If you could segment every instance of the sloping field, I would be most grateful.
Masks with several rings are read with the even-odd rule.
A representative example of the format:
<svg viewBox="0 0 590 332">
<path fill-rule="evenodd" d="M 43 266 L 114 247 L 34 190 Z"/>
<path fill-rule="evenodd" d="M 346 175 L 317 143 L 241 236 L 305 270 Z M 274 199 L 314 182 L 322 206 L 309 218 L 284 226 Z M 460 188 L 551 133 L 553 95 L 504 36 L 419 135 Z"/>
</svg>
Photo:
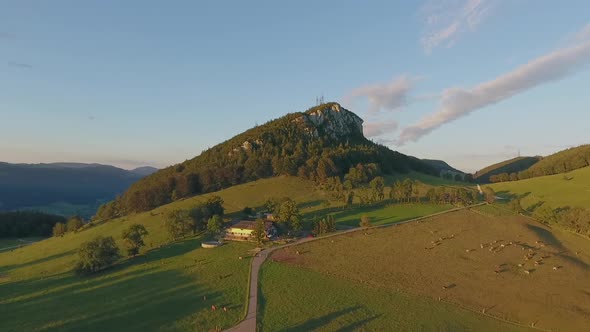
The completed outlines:
<svg viewBox="0 0 590 332">
<path fill-rule="evenodd" d="M 401 291 L 409 294 L 456 305 L 479 313 L 538 328 L 566 331 L 582 331 L 590 325 L 590 242 L 573 234 L 555 231 L 521 216 L 489 216 L 464 210 L 431 218 L 420 222 L 344 235 L 280 250 L 273 255 L 276 265 L 288 265 L 333 279 L 336 284 L 342 280 L 376 288 L 382 294 Z M 337 302 L 350 296 L 348 289 L 331 292 L 318 288 L 312 288 L 318 297 L 326 296 Z M 280 292 L 272 292 L 267 289 L 264 317 L 272 317 Z M 314 305 L 302 297 L 299 301 L 289 297 L 293 307 Z M 309 315 L 298 319 L 304 322 L 317 317 Z M 447 323 L 452 318 L 443 315 L 440 320 Z M 262 282 L 263 293 L 267 286 Z M 306 287 L 316 287 L 307 282 Z M 401 309 L 401 314 L 411 315 Z M 471 330 L 480 330 L 472 325 Z M 367 324 L 368 329 L 376 329 Z"/>
<path fill-rule="evenodd" d="M 586 167 L 564 174 L 559 174 L 528 179 L 511 182 L 498 183 L 490 185 L 499 195 L 521 195 L 525 197 L 522 200 L 523 207 L 526 208 L 539 202 L 545 202 L 554 208 L 569 206 L 572 207 L 576 206 L 590 208 L 590 167 Z"/>
<path fill-rule="evenodd" d="M 169 245 L 168 235 L 164 227 L 164 217 L 167 211 L 180 208 L 190 208 L 198 201 L 207 199 L 207 194 L 166 205 L 152 211 L 108 221 L 77 233 L 67 234 L 63 237 L 47 239 L 23 248 L 0 252 L 0 331 L 69 330 L 102 331 L 119 330 L 124 326 L 126 331 L 155 330 L 185 330 L 206 331 L 217 327 L 226 328 L 235 324 L 244 312 L 250 261 L 248 252 L 254 245 L 249 243 L 232 243 L 213 250 L 200 249 L 201 238 L 197 237 Z M 75 275 L 72 270 L 77 258 L 76 251 L 80 244 L 98 235 L 113 236 L 121 247 L 121 231 L 135 223 L 143 224 L 149 233 L 145 240 L 144 255 L 130 260 L 124 260 L 112 268 L 95 276 L 83 277 Z M 267 198 L 289 196 L 301 203 L 312 203 L 324 198 L 315 189 L 313 183 L 296 178 L 280 177 L 244 184 L 215 193 L 224 199 L 227 213 L 239 212 L 246 206 L 254 207 L 262 205 Z M 309 205 L 304 211 L 320 207 L 320 203 Z M 211 304 L 220 307 L 216 312 L 211 312 Z M 227 312 L 220 310 L 224 306 L 228 308 Z M 239 260 L 240 255 L 247 258 Z"/>
</svg>

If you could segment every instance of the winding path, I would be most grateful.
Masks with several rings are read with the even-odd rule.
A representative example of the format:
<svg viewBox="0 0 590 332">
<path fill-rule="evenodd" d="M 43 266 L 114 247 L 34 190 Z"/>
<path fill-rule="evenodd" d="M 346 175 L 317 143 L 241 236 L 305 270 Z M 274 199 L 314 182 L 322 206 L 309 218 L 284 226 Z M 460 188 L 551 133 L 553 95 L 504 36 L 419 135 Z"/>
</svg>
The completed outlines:
<svg viewBox="0 0 590 332">
<path fill-rule="evenodd" d="M 246 317 L 237 325 L 225 331 L 228 332 L 256 332 L 257 328 L 257 314 L 258 292 L 258 278 L 260 268 L 273 251 L 284 248 L 312 241 L 320 240 L 332 237 L 363 230 L 391 227 L 421 220 L 432 217 L 486 204 L 487 203 L 480 203 L 474 205 L 452 209 L 428 215 L 394 223 L 374 226 L 367 228 L 354 228 L 336 232 L 320 237 L 303 238 L 291 243 L 275 247 L 265 249 L 261 251 L 253 258 L 252 263 L 249 289 L 248 310 Z"/>
</svg>

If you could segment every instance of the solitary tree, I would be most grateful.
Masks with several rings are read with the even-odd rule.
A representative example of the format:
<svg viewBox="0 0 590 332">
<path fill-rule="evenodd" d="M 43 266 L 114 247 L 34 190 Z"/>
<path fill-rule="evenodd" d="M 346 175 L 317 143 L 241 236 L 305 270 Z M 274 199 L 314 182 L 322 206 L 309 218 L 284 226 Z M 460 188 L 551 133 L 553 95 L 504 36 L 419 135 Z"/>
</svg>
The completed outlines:
<svg viewBox="0 0 590 332">
<path fill-rule="evenodd" d="M 143 238 L 144 236 L 148 235 L 148 232 L 143 225 L 139 224 L 133 224 L 127 229 L 123 231 L 122 236 L 126 248 L 129 256 L 135 256 L 139 253 L 139 249 L 145 245 Z"/>
<path fill-rule="evenodd" d="M 371 225 L 370 217 L 366 215 L 362 215 L 364 216 L 361 216 L 360 227 L 365 228 L 370 227 Z"/>
<path fill-rule="evenodd" d="M 53 235 L 54 237 L 58 237 L 63 236 L 66 232 L 67 231 L 66 226 L 64 223 L 59 222 L 55 224 L 52 230 Z"/>
<path fill-rule="evenodd" d="M 78 250 L 79 260 L 76 266 L 77 271 L 85 273 L 90 273 L 97 272 L 113 264 L 119 257 L 119 249 L 116 245 L 115 240 L 111 237 L 98 236 L 91 241 L 83 243 Z"/>
<path fill-rule="evenodd" d="M 66 225 L 68 233 L 69 232 L 74 232 L 81 228 L 84 224 L 83 220 L 81 216 L 75 215 L 77 216 L 73 216 L 67 221 L 67 225 Z"/>
<path fill-rule="evenodd" d="M 183 237 L 187 235 L 194 230 L 194 222 L 190 217 L 188 211 L 184 210 L 172 210 L 167 216 L 165 221 L 165 225 L 172 239 L 176 240 Z"/>
</svg>

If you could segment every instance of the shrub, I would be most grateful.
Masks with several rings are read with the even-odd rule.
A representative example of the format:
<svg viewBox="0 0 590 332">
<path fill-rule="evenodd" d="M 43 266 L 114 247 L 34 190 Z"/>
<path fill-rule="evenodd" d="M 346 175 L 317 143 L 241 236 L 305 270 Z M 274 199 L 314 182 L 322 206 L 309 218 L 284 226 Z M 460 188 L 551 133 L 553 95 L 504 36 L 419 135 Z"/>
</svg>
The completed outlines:
<svg viewBox="0 0 590 332">
<path fill-rule="evenodd" d="M 63 236 L 66 232 L 66 225 L 63 223 L 59 222 L 55 224 L 52 230 L 52 233 L 54 237 L 58 237 Z"/>
<path fill-rule="evenodd" d="M 371 224 L 370 217 L 366 215 L 362 215 L 364 216 L 361 216 L 360 227 L 367 228 L 367 227 L 371 227 Z"/>
<path fill-rule="evenodd" d="M 119 257 L 119 249 L 117 246 L 113 237 L 108 237 L 98 236 L 93 240 L 83 243 L 78 250 L 79 260 L 76 266 L 76 271 L 83 273 L 94 273 L 102 270 L 112 265 Z"/>
<path fill-rule="evenodd" d="M 82 217 L 78 216 L 73 216 L 68 220 L 66 225 L 67 227 L 67 231 L 70 232 L 74 232 L 80 229 L 84 224 Z"/>
</svg>

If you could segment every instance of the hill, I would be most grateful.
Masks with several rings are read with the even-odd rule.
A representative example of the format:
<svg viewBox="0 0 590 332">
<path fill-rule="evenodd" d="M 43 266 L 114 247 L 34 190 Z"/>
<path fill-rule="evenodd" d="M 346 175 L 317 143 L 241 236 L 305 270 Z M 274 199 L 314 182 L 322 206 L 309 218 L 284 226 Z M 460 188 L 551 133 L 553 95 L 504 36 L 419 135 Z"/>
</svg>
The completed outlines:
<svg viewBox="0 0 590 332">
<path fill-rule="evenodd" d="M 428 164 L 437 170 L 439 173 L 444 172 L 449 172 L 463 174 L 465 173 L 461 171 L 449 165 L 449 164 L 442 160 L 426 159 L 420 159 L 424 162 Z"/>
<path fill-rule="evenodd" d="M 374 164 L 383 174 L 403 173 L 414 171 L 432 174 L 436 174 L 436 170 L 418 159 L 391 150 L 364 138 L 361 118 L 336 103 L 327 103 L 312 108 L 304 112 L 291 113 L 260 126 L 255 127 L 205 151 L 198 156 L 179 164 L 161 170 L 133 184 L 123 196 L 112 204 L 107 210 L 125 214 L 142 211 L 147 211 L 172 201 L 198 194 L 210 192 L 253 180 L 283 175 L 289 175 L 320 182 L 324 181 L 329 177 L 338 176 L 342 177 L 350 168 L 359 164 Z"/>
<path fill-rule="evenodd" d="M 537 163 L 536 163 L 529 168 L 519 173 L 517 178 L 522 179 L 548 175 L 564 173 L 581 168 L 585 167 L 590 165 L 590 144 L 589 144 L 563 150 L 543 158 Z"/>
<path fill-rule="evenodd" d="M 522 198 L 521 203 L 525 209 L 531 208 L 542 203 L 546 203 L 554 208 L 562 208 L 568 206 L 586 208 L 590 207 L 590 167 L 586 167 L 564 174 L 559 174 L 548 176 L 544 176 L 516 181 L 497 183 L 490 185 L 500 196 L 517 196 Z"/>
<path fill-rule="evenodd" d="M 527 169 L 541 160 L 541 157 L 518 157 L 511 159 L 494 164 L 486 167 L 478 171 L 474 175 L 474 180 L 478 183 L 482 183 L 499 182 L 497 181 L 491 181 L 493 177 L 504 173 L 508 176 L 513 173 L 517 173 Z"/>
<path fill-rule="evenodd" d="M 154 167 L 148 166 L 142 166 L 144 167 L 139 167 L 131 170 L 129 171 L 140 176 L 147 176 L 152 174 L 158 171 L 158 169 Z"/>
<path fill-rule="evenodd" d="M 133 171 L 129 171 L 112 166 L 96 164 L 68 163 L 36 164 L 13 164 L 0 162 L 0 211 L 7 211 L 31 208 L 59 214 L 68 215 L 72 211 L 67 211 L 69 207 L 76 206 L 87 212 L 87 217 L 93 214 L 99 203 L 113 199 L 116 195 L 124 192 L 130 185 L 144 176 Z"/>
<path fill-rule="evenodd" d="M 8 252 L 0 253 L 0 304 L 5 314 L 0 326 L 1 331 L 31 331 L 51 328 L 62 331 L 93 331 L 120 330 L 122 325 L 128 331 L 163 330 L 209 331 L 219 326 L 225 329 L 236 324 L 244 311 L 246 298 L 252 243 L 233 242 L 213 250 L 201 249 L 200 244 L 203 239 L 200 235 L 170 244 L 164 221 L 166 212 L 177 209 L 188 209 L 211 195 L 218 195 L 223 199 L 226 212 L 230 216 L 240 213 L 245 206 L 261 207 L 268 198 L 289 196 L 299 202 L 303 213 L 322 208 L 320 202 L 326 199 L 325 194 L 317 189 L 313 182 L 295 177 L 275 177 L 235 186 L 218 192 L 177 201 L 150 211 L 91 225 L 82 231 L 48 239 Z M 120 247 L 123 242 L 121 234 L 130 224 L 143 224 L 149 233 L 145 240 L 146 245 L 141 255 L 133 259 L 124 260 L 110 269 L 92 277 L 79 276 L 72 271 L 77 257 L 76 251 L 80 244 L 97 236 L 113 236 Z M 229 312 L 211 312 L 211 305 L 226 306 Z M 54 308 L 61 308 L 58 315 Z"/>
</svg>

